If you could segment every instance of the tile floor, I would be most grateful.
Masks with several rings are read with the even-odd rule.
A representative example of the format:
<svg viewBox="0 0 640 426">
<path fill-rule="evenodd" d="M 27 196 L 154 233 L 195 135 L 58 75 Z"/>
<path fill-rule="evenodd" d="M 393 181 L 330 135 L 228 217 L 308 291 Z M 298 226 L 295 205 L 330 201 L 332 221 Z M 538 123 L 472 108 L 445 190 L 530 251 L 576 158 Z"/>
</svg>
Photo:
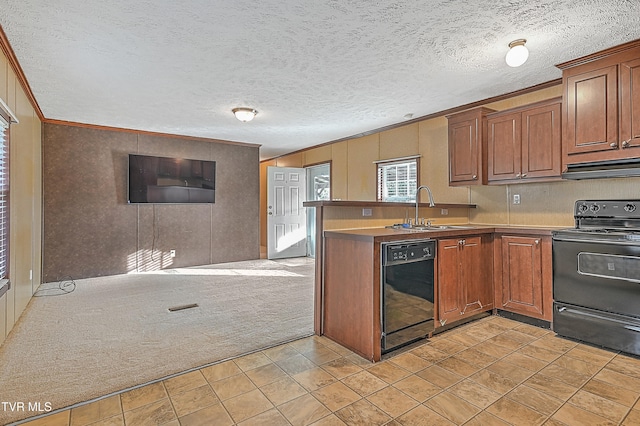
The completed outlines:
<svg viewBox="0 0 640 426">
<path fill-rule="evenodd" d="M 392 426 L 445 425 L 640 425 L 640 359 L 559 338 L 549 331 L 493 315 L 436 336 L 425 343 L 375 364 L 370 363 L 326 338 L 314 336 L 208 367 L 27 423 L 31 426 L 134 425 L 295 425 L 388 425 Z"/>
</svg>

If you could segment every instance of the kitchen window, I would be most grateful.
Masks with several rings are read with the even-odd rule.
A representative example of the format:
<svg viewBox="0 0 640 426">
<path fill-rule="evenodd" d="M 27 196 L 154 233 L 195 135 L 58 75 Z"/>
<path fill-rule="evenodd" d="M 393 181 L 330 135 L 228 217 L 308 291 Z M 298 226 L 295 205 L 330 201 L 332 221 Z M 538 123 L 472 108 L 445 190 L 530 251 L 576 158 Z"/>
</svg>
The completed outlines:
<svg viewBox="0 0 640 426">
<path fill-rule="evenodd" d="M 415 196 L 417 187 L 418 165 L 418 157 L 407 157 L 402 159 L 386 160 L 377 162 L 377 187 L 378 191 L 377 196 L 378 201 L 395 202 L 415 202 Z"/>
<path fill-rule="evenodd" d="M 9 275 L 9 197 L 10 193 L 9 180 L 9 118 L 0 108 L 0 280 L 8 279 Z"/>
</svg>

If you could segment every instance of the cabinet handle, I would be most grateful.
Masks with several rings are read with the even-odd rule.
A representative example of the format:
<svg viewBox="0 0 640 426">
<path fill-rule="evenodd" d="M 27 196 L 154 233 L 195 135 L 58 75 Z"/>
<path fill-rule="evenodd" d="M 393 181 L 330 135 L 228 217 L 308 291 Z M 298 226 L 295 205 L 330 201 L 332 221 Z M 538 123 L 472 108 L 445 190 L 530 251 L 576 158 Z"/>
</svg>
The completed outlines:
<svg viewBox="0 0 640 426">
<path fill-rule="evenodd" d="M 526 178 L 527 174 L 528 173 L 523 173 L 522 176 L 522 178 Z"/>
<path fill-rule="evenodd" d="M 539 240 L 536 240 L 534 241 L 536 245 L 539 245 Z"/>
<path fill-rule="evenodd" d="M 473 175 L 472 178 L 473 180 L 477 180 L 477 175 Z"/>
<path fill-rule="evenodd" d="M 618 143 L 616 142 L 614 142 L 610 144 L 610 147 L 613 148 L 618 148 Z"/>
<path fill-rule="evenodd" d="M 521 173 L 518 173 L 516 176 L 516 178 L 521 178 L 522 177 Z"/>
<path fill-rule="evenodd" d="M 628 148 L 630 144 L 630 140 L 626 140 L 628 141 L 623 141 L 622 144 L 622 148 Z"/>
</svg>

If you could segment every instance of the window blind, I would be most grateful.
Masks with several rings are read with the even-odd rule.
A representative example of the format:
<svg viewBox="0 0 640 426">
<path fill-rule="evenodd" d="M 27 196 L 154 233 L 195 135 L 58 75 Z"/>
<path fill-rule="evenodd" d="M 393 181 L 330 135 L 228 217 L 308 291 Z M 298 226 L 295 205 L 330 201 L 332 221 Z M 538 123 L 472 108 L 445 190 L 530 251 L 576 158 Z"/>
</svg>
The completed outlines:
<svg viewBox="0 0 640 426">
<path fill-rule="evenodd" d="M 378 190 L 378 200 L 382 201 L 411 202 L 415 201 L 415 194 L 417 187 L 417 158 L 400 161 L 392 161 L 384 163 L 379 162 L 377 166 Z"/>
<path fill-rule="evenodd" d="M 9 200 L 10 196 L 9 175 L 9 121 L 0 113 L 0 279 L 7 279 L 9 274 Z"/>
</svg>

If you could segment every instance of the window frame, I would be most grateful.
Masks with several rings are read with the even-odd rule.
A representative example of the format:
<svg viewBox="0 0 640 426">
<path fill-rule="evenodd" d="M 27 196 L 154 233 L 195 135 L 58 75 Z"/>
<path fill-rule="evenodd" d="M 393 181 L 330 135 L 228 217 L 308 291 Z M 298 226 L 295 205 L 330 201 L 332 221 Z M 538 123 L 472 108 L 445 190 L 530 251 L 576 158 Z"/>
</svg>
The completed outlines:
<svg viewBox="0 0 640 426">
<path fill-rule="evenodd" d="M 11 198 L 10 175 L 10 128 L 12 121 L 11 117 L 4 109 L 0 107 L 0 280 L 4 281 L 10 279 L 10 202 Z"/>
<path fill-rule="evenodd" d="M 418 154 L 417 156 L 413 156 L 376 161 L 376 200 L 382 202 L 414 203 L 416 195 L 415 194 L 419 186 L 420 174 L 420 157 Z M 408 189 L 408 194 L 405 199 L 391 200 L 385 198 L 384 191 L 384 187 L 383 172 L 387 167 L 397 165 L 409 164 L 411 163 L 415 163 L 415 187 Z M 406 181 L 410 181 L 410 178 L 403 180 Z"/>
<path fill-rule="evenodd" d="M 305 175 L 308 175 L 307 169 L 321 166 L 325 166 L 325 165 L 329 167 L 329 196 L 328 200 L 332 200 L 333 186 L 333 179 L 332 172 L 333 174 L 332 161 L 330 160 L 328 161 L 324 161 L 315 163 L 311 163 L 303 165 L 303 167 L 305 170 Z M 308 190 L 308 182 L 307 186 L 306 190 Z M 309 201 L 315 201 L 313 200 L 306 200 Z"/>
</svg>

